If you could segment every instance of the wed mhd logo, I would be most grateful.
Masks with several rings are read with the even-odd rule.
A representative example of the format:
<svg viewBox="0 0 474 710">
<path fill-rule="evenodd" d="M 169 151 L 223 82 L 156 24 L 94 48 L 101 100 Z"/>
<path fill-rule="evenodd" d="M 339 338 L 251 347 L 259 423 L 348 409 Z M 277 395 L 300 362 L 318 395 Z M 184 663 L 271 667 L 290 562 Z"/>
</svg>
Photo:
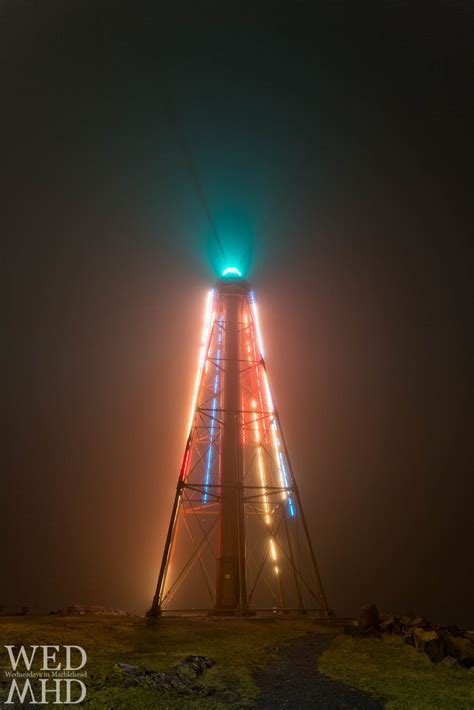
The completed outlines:
<svg viewBox="0 0 474 710">
<path fill-rule="evenodd" d="M 78 704 L 85 699 L 87 692 L 86 686 L 82 679 L 87 677 L 87 671 L 83 670 L 87 662 L 87 654 L 82 647 L 74 645 L 32 645 L 28 647 L 23 646 L 5 645 L 11 668 L 5 671 L 5 678 L 12 680 L 4 706 L 20 703 L 39 704 Z M 38 671 L 31 670 L 35 661 L 41 663 Z"/>
</svg>

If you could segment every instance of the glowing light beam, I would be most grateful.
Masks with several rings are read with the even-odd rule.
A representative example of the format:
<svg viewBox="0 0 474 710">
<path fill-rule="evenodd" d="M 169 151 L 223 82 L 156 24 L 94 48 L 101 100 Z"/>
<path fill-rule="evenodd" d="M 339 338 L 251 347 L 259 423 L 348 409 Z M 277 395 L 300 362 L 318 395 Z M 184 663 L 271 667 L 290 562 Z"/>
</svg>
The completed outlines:
<svg viewBox="0 0 474 710">
<path fill-rule="evenodd" d="M 210 480 L 210 475 L 212 463 L 213 443 L 214 433 L 216 421 L 215 418 L 215 414 L 217 406 L 217 395 L 219 387 L 220 362 L 221 354 L 222 332 L 222 315 L 221 315 L 218 322 L 219 326 L 217 341 L 218 347 L 216 359 L 216 371 L 214 379 L 213 393 L 214 395 L 212 405 L 212 414 L 209 437 L 209 445 L 207 463 L 205 481 L 206 488 L 203 498 L 203 502 L 208 502 L 208 487 Z"/>
<path fill-rule="evenodd" d="M 202 338 L 199 358 L 199 362 L 190 416 L 187 430 L 189 435 L 190 435 L 195 413 L 196 405 L 203 374 L 209 342 L 209 337 L 211 329 L 212 320 L 211 316 L 214 297 L 214 289 L 211 289 L 208 294 L 206 305 L 205 318 Z"/>
<path fill-rule="evenodd" d="M 259 323 L 257 308 L 253 291 L 250 291 L 250 302 L 252 310 L 253 318 L 257 335 L 258 344 L 260 352 L 262 359 L 264 358 L 264 354 L 263 345 Z"/>
<path fill-rule="evenodd" d="M 257 308 L 253 291 L 250 291 L 250 302 L 252 311 L 254 328 L 256 332 L 260 352 L 262 359 L 262 369 L 265 388 L 267 399 L 267 403 L 272 413 L 275 414 L 274 406 L 264 362 L 263 347 L 258 318 Z M 277 425 L 276 418 L 273 418 L 271 426 L 274 453 L 279 472 L 280 483 L 283 488 L 289 489 L 289 482 L 283 455 L 280 449 L 280 442 L 277 435 Z M 295 517 L 295 508 L 291 496 L 284 490 L 282 494 L 283 499 L 287 499 L 289 511 L 291 517 Z M 257 368 L 257 380 L 258 378 L 258 366 Z"/>
</svg>

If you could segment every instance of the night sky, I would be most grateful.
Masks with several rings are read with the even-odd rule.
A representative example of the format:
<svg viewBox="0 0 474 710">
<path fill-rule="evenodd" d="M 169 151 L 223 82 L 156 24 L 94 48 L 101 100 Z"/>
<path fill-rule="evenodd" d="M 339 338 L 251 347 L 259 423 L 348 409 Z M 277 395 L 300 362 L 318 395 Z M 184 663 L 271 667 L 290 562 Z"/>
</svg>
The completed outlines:
<svg viewBox="0 0 474 710">
<path fill-rule="evenodd" d="M 7 460 L 1 483 L 2 551 L 0 605 L 49 609 L 77 602 L 121 607 L 143 613 L 151 602 L 186 434 L 206 292 L 221 265 L 207 211 L 211 214 L 229 258 L 246 270 L 259 302 L 269 372 L 330 604 L 341 615 L 356 614 L 362 602 L 375 601 L 383 611 L 412 609 L 436 621 L 473 627 L 472 284 L 472 114 L 474 13 L 471 2 L 289 2 L 285 3 L 37 1 L 3 0 L 0 4 L 0 61 L 2 76 L 2 232 L 6 242 L 7 315 L 3 351 L 6 356 Z"/>
</svg>

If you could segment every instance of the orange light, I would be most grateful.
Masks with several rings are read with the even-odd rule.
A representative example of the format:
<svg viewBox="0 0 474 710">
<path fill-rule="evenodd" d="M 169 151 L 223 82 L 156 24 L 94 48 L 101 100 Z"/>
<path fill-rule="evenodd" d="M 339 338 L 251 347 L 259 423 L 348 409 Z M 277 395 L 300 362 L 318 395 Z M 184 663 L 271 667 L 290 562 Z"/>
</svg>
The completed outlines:
<svg viewBox="0 0 474 710">
<path fill-rule="evenodd" d="M 208 294 L 206 304 L 204 325 L 201 343 L 198 368 L 193 397 L 189 422 L 187 431 L 190 433 L 194 418 L 196 405 L 201 382 L 208 349 L 209 345 L 209 338 L 211 330 L 211 325 L 213 321 L 211 317 L 212 309 L 212 304 L 214 296 L 214 289 L 211 289 Z"/>
</svg>

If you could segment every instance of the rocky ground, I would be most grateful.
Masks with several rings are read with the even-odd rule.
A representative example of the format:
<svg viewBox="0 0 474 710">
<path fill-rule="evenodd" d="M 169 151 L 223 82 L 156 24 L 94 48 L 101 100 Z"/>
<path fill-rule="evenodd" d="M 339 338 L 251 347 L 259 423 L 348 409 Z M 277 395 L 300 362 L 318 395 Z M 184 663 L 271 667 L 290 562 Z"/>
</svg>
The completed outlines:
<svg viewBox="0 0 474 710">
<path fill-rule="evenodd" d="M 413 613 L 408 612 L 402 615 L 392 614 L 380 614 L 375 604 L 367 604 L 362 607 L 359 619 L 358 625 L 350 626 L 345 628 L 345 633 L 354 636 L 364 637 L 388 634 L 401 636 L 405 643 L 412 645 L 418 650 L 425 653 L 434 662 L 440 662 L 448 666 L 457 667 L 461 666 L 474 669 L 474 640 L 472 632 L 464 631 L 456 626 L 432 624 L 428 620 Z"/>
<path fill-rule="evenodd" d="M 358 622 L 331 620 L 323 624 L 309 617 L 245 618 L 196 617 L 143 619 L 119 610 L 95 606 L 74 605 L 45 616 L 28 615 L 0 616 L 0 649 L 6 644 L 73 644 L 82 646 L 87 652 L 87 700 L 89 708 L 122 710 L 161 707 L 167 710 L 187 710 L 252 707 L 269 710 L 309 708 L 332 710 L 382 708 L 384 698 L 397 710 L 415 707 L 424 710 L 441 707 L 451 710 L 472 710 L 474 703 L 474 644 L 470 634 L 452 626 L 434 625 L 414 614 L 380 614 L 374 604 L 363 607 Z M 5 653 L 0 655 L 0 705 L 10 683 L 1 673 L 9 667 Z"/>
</svg>

